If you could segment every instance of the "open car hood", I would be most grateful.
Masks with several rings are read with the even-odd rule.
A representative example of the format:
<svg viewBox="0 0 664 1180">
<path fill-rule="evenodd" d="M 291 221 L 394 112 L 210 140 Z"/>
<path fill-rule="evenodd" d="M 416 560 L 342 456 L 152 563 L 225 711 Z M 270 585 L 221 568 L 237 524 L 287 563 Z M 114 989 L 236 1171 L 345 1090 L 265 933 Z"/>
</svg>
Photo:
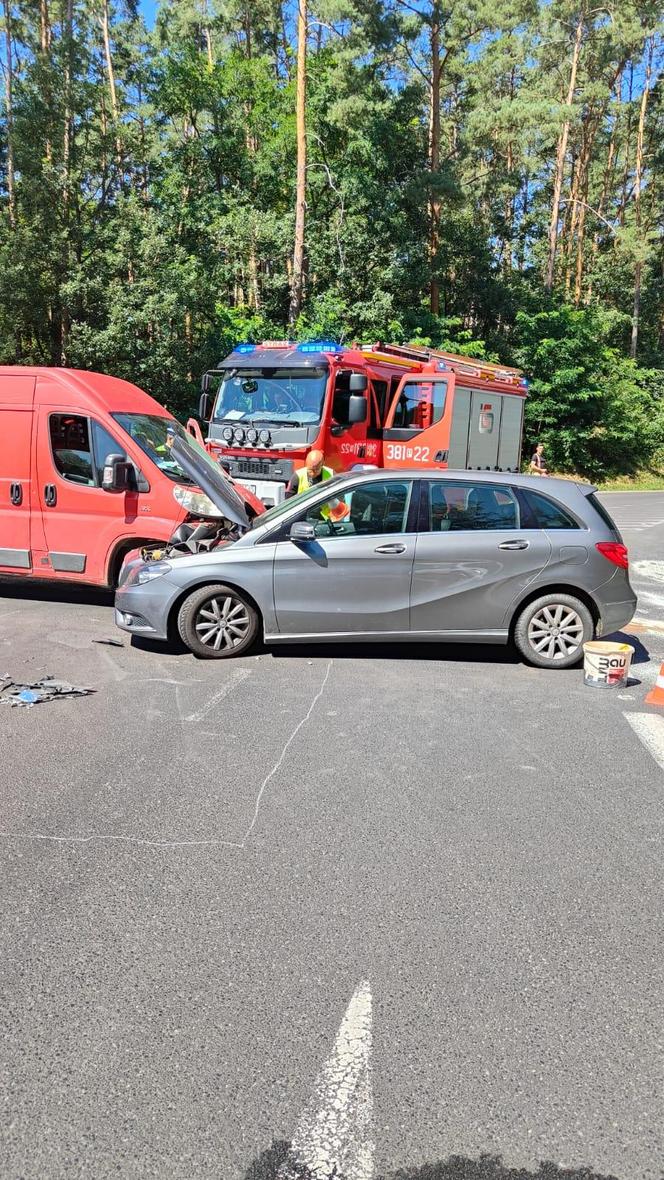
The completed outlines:
<svg viewBox="0 0 664 1180">
<path fill-rule="evenodd" d="M 215 465 L 216 469 L 208 465 L 197 455 L 196 450 L 176 434 L 173 440 L 171 451 L 173 456 L 188 476 L 209 498 L 225 517 L 245 530 L 249 529 L 251 524 L 242 500 L 219 466 Z"/>
</svg>

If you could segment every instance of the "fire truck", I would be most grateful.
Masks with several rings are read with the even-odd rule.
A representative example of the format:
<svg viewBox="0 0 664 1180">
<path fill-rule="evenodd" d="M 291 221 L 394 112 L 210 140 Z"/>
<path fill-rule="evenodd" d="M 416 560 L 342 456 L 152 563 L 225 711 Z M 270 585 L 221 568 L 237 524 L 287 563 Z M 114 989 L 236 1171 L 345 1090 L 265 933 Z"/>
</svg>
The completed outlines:
<svg viewBox="0 0 664 1180">
<path fill-rule="evenodd" d="M 303 343 L 275 340 L 238 344 L 219 365 L 204 375 L 198 416 L 209 425 L 206 447 L 231 474 L 269 507 L 283 501 L 288 482 L 313 448 L 323 451 L 326 464 L 337 471 L 368 465 L 390 468 L 432 468 L 518 470 L 527 383 L 519 370 L 423 347 L 379 343 L 346 347 L 327 339 Z M 202 441 L 199 425 L 191 419 L 187 427 Z"/>
</svg>

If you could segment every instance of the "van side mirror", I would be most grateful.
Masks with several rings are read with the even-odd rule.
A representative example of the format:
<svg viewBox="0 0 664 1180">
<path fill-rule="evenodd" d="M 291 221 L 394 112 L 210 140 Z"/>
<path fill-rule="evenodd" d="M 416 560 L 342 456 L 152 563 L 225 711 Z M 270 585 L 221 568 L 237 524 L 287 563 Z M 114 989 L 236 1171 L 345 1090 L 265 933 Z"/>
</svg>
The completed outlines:
<svg viewBox="0 0 664 1180">
<path fill-rule="evenodd" d="M 289 539 L 295 543 L 300 542 L 310 541 L 314 540 L 316 535 L 314 525 L 308 522 L 299 521 L 292 524 L 289 533 Z"/>
<path fill-rule="evenodd" d="M 349 393 L 365 393 L 368 387 L 368 379 L 366 374 L 356 373 L 351 373 L 349 380 Z"/>
<path fill-rule="evenodd" d="M 213 400 L 211 394 L 206 390 L 200 395 L 199 403 L 198 416 L 204 421 L 209 421 L 211 417 L 213 405 Z"/>
<path fill-rule="evenodd" d="M 350 396 L 348 406 L 348 420 L 349 424 L 357 424 L 365 422 L 367 418 L 368 408 L 366 396 L 354 394 Z"/>
<path fill-rule="evenodd" d="M 112 492 L 122 492 L 132 489 L 134 482 L 134 469 L 133 464 L 127 461 L 123 454 L 108 454 L 104 462 L 101 485 L 103 491 Z"/>
</svg>

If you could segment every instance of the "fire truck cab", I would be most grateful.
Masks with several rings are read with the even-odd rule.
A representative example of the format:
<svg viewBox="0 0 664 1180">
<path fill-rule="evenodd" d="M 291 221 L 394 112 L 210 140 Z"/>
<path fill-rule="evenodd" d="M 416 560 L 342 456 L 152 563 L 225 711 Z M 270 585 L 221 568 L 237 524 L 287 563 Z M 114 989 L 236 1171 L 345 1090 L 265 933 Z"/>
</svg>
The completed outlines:
<svg viewBox="0 0 664 1180">
<path fill-rule="evenodd" d="M 331 341 L 266 341 L 261 344 L 242 343 L 203 377 L 199 416 L 209 424 L 206 446 L 230 473 L 269 507 L 283 501 L 289 480 L 311 449 L 322 450 L 327 465 L 339 472 L 359 465 L 518 469 L 526 383 L 518 371 L 429 349 L 379 344 L 345 347 Z M 191 432 L 197 434 L 197 424 L 190 422 Z"/>
</svg>

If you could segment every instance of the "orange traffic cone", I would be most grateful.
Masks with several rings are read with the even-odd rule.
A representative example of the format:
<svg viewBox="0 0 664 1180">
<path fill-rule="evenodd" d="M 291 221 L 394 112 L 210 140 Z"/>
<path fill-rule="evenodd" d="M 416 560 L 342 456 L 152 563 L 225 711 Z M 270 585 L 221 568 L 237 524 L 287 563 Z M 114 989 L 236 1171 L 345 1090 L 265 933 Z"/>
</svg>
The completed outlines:
<svg viewBox="0 0 664 1180">
<path fill-rule="evenodd" d="M 339 522 L 344 519 L 349 514 L 350 508 L 341 500 L 337 500 L 330 503 L 329 508 L 329 513 L 330 517 L 333 522 Z"/>
<path fill-rule="evenodd" d="M 660 707 L 664 707 L 664 662 L 660 667 L 660 671 L 657 677 L 655 686 L 645 698 L 645 704 L 655 705 Z"/>
</svg>

